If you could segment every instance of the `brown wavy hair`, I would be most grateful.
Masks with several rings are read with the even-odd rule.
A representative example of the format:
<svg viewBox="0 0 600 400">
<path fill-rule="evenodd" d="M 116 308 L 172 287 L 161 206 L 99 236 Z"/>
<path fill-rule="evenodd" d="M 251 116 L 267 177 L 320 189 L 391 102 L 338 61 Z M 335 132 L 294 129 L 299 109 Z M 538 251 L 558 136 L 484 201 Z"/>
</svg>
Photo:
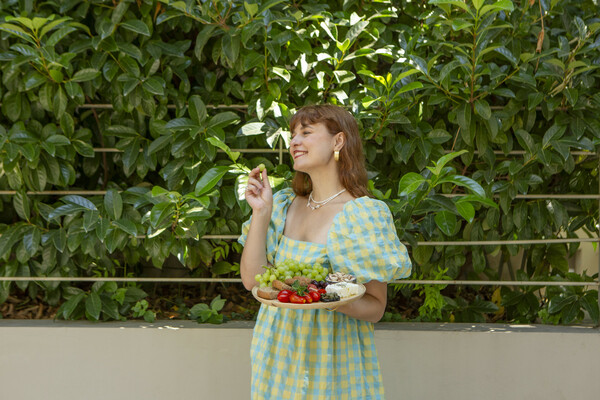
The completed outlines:
<svg viewBox="0 0 600 400">
<path fill-rule="evenodd" d="M 297 111 L 290 121 L 290 132 L 294 131 L 298 125 L 313 125 L 317 123 L 323 123 L 332 136 L 340 132 L 345 132 L 345 143 L 340 152 L 337 167 L 342 186 L 355 197 L 371 196 L 367 189 L 367 174 L 365 166 L 365 161 L 361 138 L 356 120 L 348 111 L 341 107 L 328 104 L 322 105 L 312 105 L 303 107 Z M 297 195 L 306 196 L 312 191 L 312 182 L 309 175 L 303 172 L 296 171 L 292 183 L 292 188 Z"/>
</svg>

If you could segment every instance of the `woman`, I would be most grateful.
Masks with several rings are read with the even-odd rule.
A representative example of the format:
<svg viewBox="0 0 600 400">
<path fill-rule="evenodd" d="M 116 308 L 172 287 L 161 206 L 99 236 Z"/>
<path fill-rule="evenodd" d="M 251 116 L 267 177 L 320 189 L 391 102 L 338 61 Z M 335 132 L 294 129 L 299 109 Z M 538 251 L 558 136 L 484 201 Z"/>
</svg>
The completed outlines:
<svg viewBox="0 0 600 400">
<path fill-rule="evenodd" d="M 405 247 L 399 242 L 391 214 L 385 203 L 369 198 L 363 151 L 356 120 L 343 108 L 331 105 L 305 106 L 293 116 L 290 125 L 292 136 L 290 147 L 296 173 L 291 188 L 281 190 L 273 196 L 266 172 L 256 168 L 250 172 L 246 198 L 252 209 L 252 217 L 244 224 L 239 242 L 244 246 L 240 266 L 243 285 L 250 291 L 257 283 L 254 277 L 264 271 L 262 266 L 281 262 L 286 259 L 328 265 L 332 270 L 351 274 L 366 286 L 366 293 L 361 299 L 332 310 L 298 310 L 261 306 L 254 331 L 251 349 L 252 369 L 252 399 L 383 399 L 383 387 L 373 339 L 373 324 L 382 318 L 386 305 L 387 281 L 409 276 L 411 265 Z"/>
</svg>

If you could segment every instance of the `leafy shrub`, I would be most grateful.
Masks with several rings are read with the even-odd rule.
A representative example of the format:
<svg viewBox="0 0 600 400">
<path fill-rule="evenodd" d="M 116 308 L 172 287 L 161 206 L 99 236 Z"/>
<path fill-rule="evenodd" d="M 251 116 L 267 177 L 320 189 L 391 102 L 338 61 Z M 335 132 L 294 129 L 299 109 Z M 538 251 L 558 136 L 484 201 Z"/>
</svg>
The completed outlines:
<svg viewBox="0 0 600 400">
<path fill-rule="evenodd" d="M 161 268 L 168 259 L 178 260 L 195 277 L 236 276 L 240 245 L 224 239 L 206 239 L 206 235 L 237 235 L 250 210 L 241 198 L 248 168 L 264 162 L 276 187 L 291 177 L 290 161 L 284 150 L 289 140 L 286 124 L 293 110 L 305 104 L 327 102 L 348 106 L 360 122 L 373 194 L 390 204 L 402 239 L 410 244 L 417 277 L 433 278 L 441 267 L 449 278 L 498 279 L 509 258 L 522 252 L 523 280 L 572 279 L 566 259 L 578 249 L 578 243 L 560 244 L 461 246 L 416 246 L 419 242 L 457 240 L 480 241 L 576 237 L 579 230 L 595 236 L 599 203 L 592 199 L 558 198 L 557 194 L 596 194 L 598 185 L 596 148 L 600 137 L 598 78 L 600 61 L 596 0 L 492 1 L 488 0 L 412 2 L 263 1 L 44 1 L 12 0 L 0 4 L 1 119 L 0 124 L 0 190 L 11 191 L 0 196 L 0 276 L 141 276 L 145 267 Z M 32 297 L 42 294 L 47 304 L 63 304 L 59 314 L 66 318 L 118 318 L 147 314 L 141 299 L 119 302 L 114 294 L 129 287 L 96 285 L 85 292 L 68 282 L 1 282 L 0 303 L 18 288 Z M 597 303 L 589 302 L 595 291 L 570 293 L 506 288 L 499 292 L 508 320 L 537 319 L 541 306 L 547 322 L 569 323 L 581 319 L 584 308 L 597 323 Z M 450 314 L 470 319 L 469 307 L 483 317 L 494 310 L 475 302 L 492 300 L 483 291 L 480 298 L 441 297 Z M 425 168 L 448 154 L 465 150 L 437 173 L 452 176 L 420 199 L 418 208 L 411 208 L 433 171 Z M 456 195 L 471 195 L 474 181 L 499 207 Z M 500 270 L 488 262 L 488 256 L 502 255 Z M 254 154 L 237 149 L 274 149 Z M 533 194 L 549 195 L 542 198 L 520 197 Z M 84 193 L 56 194 L 60 190 Z"/>
</svg>

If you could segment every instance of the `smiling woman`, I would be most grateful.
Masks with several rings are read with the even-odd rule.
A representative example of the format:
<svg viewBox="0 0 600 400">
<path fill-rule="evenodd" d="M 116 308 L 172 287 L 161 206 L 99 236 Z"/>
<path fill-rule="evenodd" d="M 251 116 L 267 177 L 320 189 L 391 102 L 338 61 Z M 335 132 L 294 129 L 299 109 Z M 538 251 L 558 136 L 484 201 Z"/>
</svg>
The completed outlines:
<svg viewBox="0 0 600 400">
<path fill-rule="evenodd" d="M 355 197 L 368 196 L 366 188 L 367 182 L 367 175 L 364 163 L 364 155 L 358 125 L 350 113 L 341 107 L 330 105 L 322 105 L 320 106 L 307 106 L 302 108 L 295 114 L 290 122 L 290 130 L 292 134 L 292 140 L 290 148 L 294 162 L 296 173 L 292 182 L 292 186 L 297 194 L 304 196 L 309 194 L 314 189 L 310 175 L 300 169 L 296 164 L 296 152 L 300 150 L 295 144 L 294 139 L 299 131 L 301 135 L 309 134 L 315 130 L 319 132 L 327 132 L 332 136 L 343 135 L 344 144 L 338 151 L 337 169 L 339 174 L 339 179 L 343 187 Z"/>
<path fill-rule="evenodd" d="M 262 305 L 257 318 L 251 347 L 253 399 L 277 398 L 296 399 L 316 398 L 383 399 L 383 389 L 373 337 L 373 323 L 381 319 L 387 302 L 387 281 L 408 277 L 412 268 L 405 247 L 399 242 L 391 214 L 386 204 L 369 196 L 361 142 L 356 121 L 353 116 L 341 107 L 323 105 L 301 108 L 291 120 L 292 138 L 290 148 L 296 172 L 291 188 L 283 189 L 273 195 L 265 170 L 261 173 L 257 167 L 250 172 L 246 199 L 253 210 L 252 217 L 244 224 L 239 242 L 244 246 L 240 267 L 244 287 L 250 290 L 256 285 L 254 278 L 268 264 L 278 264 L 288 260 L 312 264 L 320 263 L 333 271 L 351 274 L 366 287 L 365 295 L 354 302 L 340 306 L 333 312 L 323 309 L 284 309 Z"/>
</svg>

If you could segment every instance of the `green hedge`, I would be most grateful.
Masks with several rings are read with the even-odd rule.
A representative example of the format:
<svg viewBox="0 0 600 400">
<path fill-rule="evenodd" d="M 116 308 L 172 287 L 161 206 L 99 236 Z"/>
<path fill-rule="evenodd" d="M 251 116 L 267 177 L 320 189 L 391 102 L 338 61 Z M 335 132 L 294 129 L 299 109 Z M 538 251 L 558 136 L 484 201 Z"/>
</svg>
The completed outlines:
<svg viewBox="0 0 600 400">
<path fill-rule="evenodd" d="M 203 240 L 204 235 L 237 235 L 250 210 L 240 198 L 248 168 L 265 162 L 277 186 L 291 178 L 290 157 L 276 153 L 239 153 L 235 149 L 285 148 L 288 141 L 287 122 L 293 110 L 305 104 L 328 102 L 346 106 L 356 115 L 362 130 L 373 194 L 387 201 L 395 215 L 400 237 L 410 244 L 416 278 L 498 279 L 503 267 L 519 280 L 592 280 L 593 276 L 569 274 L 567 257 L 574 254 L 579 244 L 456 246 L 417 246 L 418 241 L 543 239 L 575 236 L 580 229 L 595 237 L 598 201 L 565 199 L 517 199 L 518 194 L 598 194 L 597 146 L 599 141 L 600 23 L 595 0 L 489 1 L 284 1 L 37 1 L 3 1 L 0 6 L 0 50 L 2 113 L 0 124 L 0 189 L 17 192 L 0 198 L 0 276 L 140 276 L 144 266 L 162 267 L 167 259 L 178 259 L 195 277 L 236 276 L 240 247 L 232 240 Z M 423 297 L 420 320 L 484 321 L 504 306 L 503 320 L 566 323 L 582 320 L 585 311 L 598 322 L 597 291 L 560 287 L 542 292 L 533 287 L 491 290 L 396 286 L 395 296 Z M 0 283 L 0 303 L 19 289 L 34 297 L 41 293 L 49 305 L 63 304 L 58 314 L 63 318 L 115 319 L 144 316 L 152 318 L 140 287 L 98 283 L 84 290 L 71 283 Z M 437 172 L 450 176 L 429 192 L 422 183 L 440 176 L 426 168 L 449 151 L 467 150 Z M 32 191 L 106 191 L 106 195 L 32 195 Z M 223 303 L 219 301 L 191 315 L 215 315 Z M 507 259 L 523 249 L 522 268 L 513 268 Z M 500 270 L 490 264 L 487 257 L 502 254 Z M 493 207 L 479 195 L 495 199 L 500 207 Z M 466 200 L 443 195 L 468 193 Z M 94 151 L 99 148 L 117 148 L 120 152 Z"/>
</svg>

